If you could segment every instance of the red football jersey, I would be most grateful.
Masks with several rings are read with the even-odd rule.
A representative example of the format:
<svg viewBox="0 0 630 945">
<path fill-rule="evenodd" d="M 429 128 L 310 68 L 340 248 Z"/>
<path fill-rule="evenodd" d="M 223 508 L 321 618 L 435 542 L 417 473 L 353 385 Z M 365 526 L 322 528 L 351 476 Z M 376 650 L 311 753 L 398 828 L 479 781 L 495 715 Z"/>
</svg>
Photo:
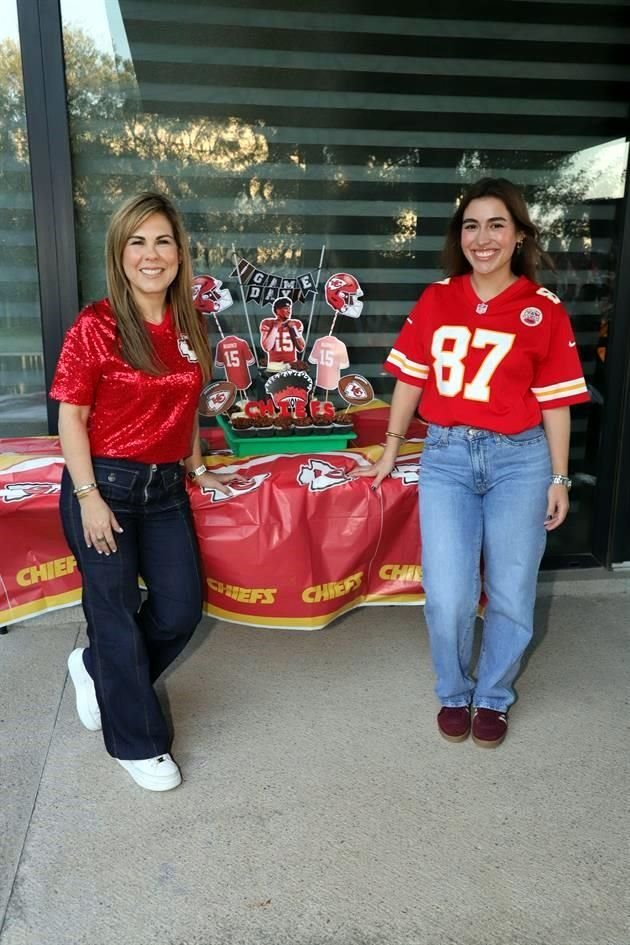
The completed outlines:
<svg viewBox="0 0 630 945">
<path fill-rule="evenodd" d="M 119 351 L 116 321 L 108 300 L 86 306 L 66 334 L 50 393 L 53 399 L 76 405 L 89 405 L 88 430 L 91 452 L 93 456 L 122 458 L 147 463 L 174 462 L 190 454 L 193 429 L 202 382 L 201 369 L 186 337 L 177 337 L 169 309 L 160 325 L 146 323 L 158 358 L 169 372 L 158 377 L 135 369 L 122 359 Z"/>
<path fill-rule="evenodd" d="M 215 360 L 215 366 L 224 368 L 227 380 L 234 384 L 240 390 L 246 390 L 252 383 L 249 366 L 255 363 L 255 358 L 248 344 L 244 339 L 234 336 L 227 336 L 220 340 L 216 347 Z"/>
<path fill-rule="evenodd" d="M 300 353 L 296 348 L 294 339 L 289 328 L 290 327 L 297 336 L 301 337 L 303 333 L 303 323 L 297 319 L 293 319 L 283 322 L 274 317 L 263 319 L 260 324 L 261 347 L 267 352 L 270 361 L 283 362 L 292 362 L 298 359 Z M 266 339 L 274 327 L 278 329 L 276 337 L 272 345 L 268 348 Z"/>
<path fill-rule="evenodd" d="M 424 420 L 445 426 L 468 425 L 508 434 L 520 432 L 541 422 L 541 410 L 584 402 L 590 399 L 584 378 L 568 313 L 554 294 L 523 276 L 488 303 L 483 303 L 475 293 L 469 274 L 444 280 L 428 287 L 415 305 L 385 363 L 385 368 L 402 381 L 423 388 L 419 412 Z"/>
</svg>

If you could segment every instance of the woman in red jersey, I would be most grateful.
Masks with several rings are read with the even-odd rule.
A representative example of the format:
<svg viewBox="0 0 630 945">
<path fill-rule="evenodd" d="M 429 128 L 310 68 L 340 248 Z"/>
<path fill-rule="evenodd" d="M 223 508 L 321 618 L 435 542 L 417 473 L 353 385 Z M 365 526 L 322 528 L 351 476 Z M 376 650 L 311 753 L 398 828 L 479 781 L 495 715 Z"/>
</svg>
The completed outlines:
<svg viewBox="0 0 630 945">
<path fill-rule="evenodd" d="M 568 477 L 570 405 L 589 400 L 568 314 L 557 297 L 536 282 L 537 266 L 545 257 L 521 192 L 506 179 L 486 178 L 469 187 L 449 224 L 443 255 L 447 278 L 422 292 L 384 365 L 397 379 L 392 399 L 385 450 L 379 462 L 355 475 L 374 477 L 373 489 L 391 472 L 410 420 L 416 411 L 429 425 L 422 455 L 419 484 L 423 582 L 426 594 L 425 613 L 441 709 L 436 720 L 441 734 L 450 741 L 463 741 L 471 731 L 477 745 L 496 748 L 507 734 L 507 712 L 515 697 L 513 683 L 532 634 L 537 575 L 548 531 L 557 528 L 568 514 L 570 481 Z M 474 676 L 471 668 L 474 626 L 482 583 L 487 596 L 481 651 Z"/>
<path fill-rule="evenodd" d="M 102 729 L 106 749 L 144 789 L 167 791 L 181 783 L 180 770 L 169 754 L 171 738 L 153 683 L 185 647 L 201 617 L 203 593 L 199 555 L 185 483 L 186 473 L 196 483 L 227 492 L 230 478 L 206 472 L 199 443 L 197 405 L 202 384 L 210 375 L 211 357 L 203 324 L 191 301 L 192 270 L 187 238 L 178 211 L 164 195 L 145 192 L 125 202 L 112 217 L 106 239 L 108 298 L 86 306 L 66 335 L 49 396 L 60 401 L 59 434 L 66 465 L 62 479 L 60 509 L 65 535 L 81 571 L 89 648 L 74 650 L 68 661 L 80 720 L 90 731 Z M 148 588 L 142 602 L 138 584 L 139 574 Z"/>
</svg>

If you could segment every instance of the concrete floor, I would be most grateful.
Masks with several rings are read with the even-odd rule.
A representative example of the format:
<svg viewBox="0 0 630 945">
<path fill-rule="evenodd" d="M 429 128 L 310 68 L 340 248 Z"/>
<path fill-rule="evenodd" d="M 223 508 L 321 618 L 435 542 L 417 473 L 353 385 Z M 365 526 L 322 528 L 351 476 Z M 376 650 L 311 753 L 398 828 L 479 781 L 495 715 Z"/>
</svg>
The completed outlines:
<svg viewBox="0 0 630 945">
<path fill-rule="evenodd" d="M 16 625 L 0 641 L 0 778 L 2 785 L 0 832 L 0 944 L 9 945 L 630 945 L 630 886 L 628 780 L 630 577 L 588 582 L 542 578 L 537 618 L 537 638 L 518 685 L 519 700 L 511 711 L 509 739 L 495 752 L 441 740 L 434 725 L 436 710 L 422 608 L 375 607 L 358 610 L 320 632 L 265 631 L 204 620 L 189 648 L 159 686 L 176 731 L 173 752 L 185 774 L 181 788 L 161 795 L 141 790 L 105 752 L 99 734 L 81 728 L 66 671 L 66 655 L 85 638 L 77 608 Z"/>
</svg>

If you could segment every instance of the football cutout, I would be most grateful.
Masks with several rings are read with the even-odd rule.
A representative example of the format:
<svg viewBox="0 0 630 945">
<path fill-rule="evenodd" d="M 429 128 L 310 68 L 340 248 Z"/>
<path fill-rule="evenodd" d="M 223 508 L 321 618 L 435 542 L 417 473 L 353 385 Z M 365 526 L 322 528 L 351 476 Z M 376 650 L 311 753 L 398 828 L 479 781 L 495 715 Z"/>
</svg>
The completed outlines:
<svg viewBox="0 0 630 945">
<path fill-rule="evenodd" d="M 236 398 L 237 390 L 236 385 L 228 381 L 212 381 L 205 385 L 200 395 L 198 409 L 199 413 L 208 417 L 214 417 L 227 411 L 233 404 Z"/>
<path fill-rule="evenodd" d="M 341 377 L 338 384 L 338 391 L 343 400 L 349 404 L 355 405 L 368 403 L 374 399 L 374 392 L 371 383 L 364 376 L 357 374 L 350 374 Z"/>
</svg>

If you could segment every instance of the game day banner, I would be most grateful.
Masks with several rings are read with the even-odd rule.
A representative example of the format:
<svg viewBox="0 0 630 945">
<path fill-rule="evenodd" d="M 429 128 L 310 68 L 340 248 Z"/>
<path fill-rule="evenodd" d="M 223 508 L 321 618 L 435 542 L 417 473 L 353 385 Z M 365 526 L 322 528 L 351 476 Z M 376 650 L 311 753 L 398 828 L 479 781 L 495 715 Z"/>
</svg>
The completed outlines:
<svg viewBox="0 0 630 945">
<path fill-rule="evenodd" d="M 420 443 L 405 443 L 395 470 L 376 492 L 370 488 L 370 479 L 351 480 L 347 474 L 358 465 L 374 461 L 381 453 L 378 447 L 334 451 L 238 458 L 228 454 L 214 454 L 206 459 L 209 468 L 239 474 L 229 496 L 193 486 L 189 487 L 206 580 L 206 612 L 218 618 L 258 627 L 315 629 L 324 627 L 341 614 L 363 604 L 417 604 L 422 602 L 417 492 Z M 63 463 L 57 437 L 0 440 L 0 626 L 79 602 L 82 587 L 75 560 L 65 543 L 58 514 L 58 500 Z"/>
</svg>

